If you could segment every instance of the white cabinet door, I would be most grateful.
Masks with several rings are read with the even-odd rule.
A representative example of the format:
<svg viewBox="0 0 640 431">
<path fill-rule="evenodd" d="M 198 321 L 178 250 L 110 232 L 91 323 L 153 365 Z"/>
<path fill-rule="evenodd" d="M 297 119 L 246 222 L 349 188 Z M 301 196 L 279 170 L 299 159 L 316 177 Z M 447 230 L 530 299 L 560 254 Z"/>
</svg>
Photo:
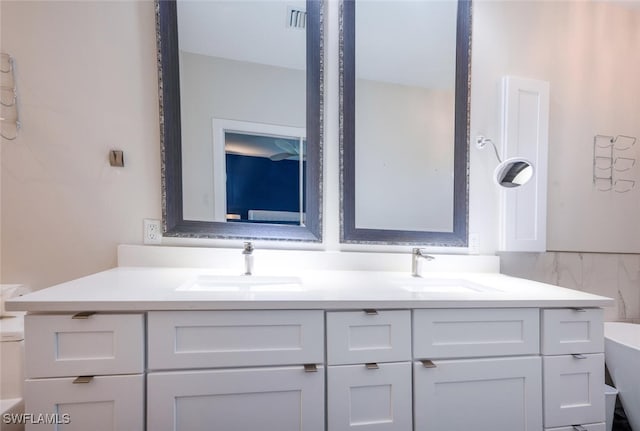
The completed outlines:
<svg viewBox="0 0 640 431">
<path fill-rule="evenodd" d="M 435 367 L 427 368 L 420 362 L 414 362 L 414 414 L 416 431 L 540 431 L 542 427 L 541 359 L 537 357 L 521 357 L 519 358 L 500 358 L 432 361 Z"/>
<path fill-rule="evenodd" d="M 406 362 L 380 364 L 333 366 L 328 368 L 327 386 L 328 400 L 327 414 L 328 420 L 328 431 L 344 431 L 348 430 L 369 431 L 412 431 L 412 419 L 411 362 Z"/>
<path fill-rule="evenodd" d="M 26 315 L 25 320 L 25 348 L 26 376 L 32 378 L 110 375 L 115 374 L 136 374 L 144 372 L 144 316 L 140 314 L 96 314 L 84 319 L 78 319 L 68 315 Z"/>
<path fill-rule="evenodd" d="M 413 354 L 415 359 L 424 359 L 469 358 L 526 355 L 535 355 L 539 353 L 540 346 L 539 335 L 539 310 L 532 308 L 496 309 L 429 309 L 413 310 Z"/>
<path fill-rule="evenodd" d="M 502 116 L 502 160 L 514 157 L 521 157 L 531 162 L 535 168 L 531 180 L 517 189 L 500 188 L 499 233 L 499 250 L 514 252 L 520 251 L 541 252 L 546 251 L 547 221 L 547 183 L 548 161 L 550 83 L 545 81 L 506 76 L 503 79 Z"/>
<path fill-rule="evenodd" d="M 548 309 L 542 310 L 542 330 L 541 343 L 543 355 L 554 355 L 600 353 L 604 351 L 604 341 L 603 308 L 578 309 Z"/>
<path fill-rule="evenodd" d="M 157 311 L 148 313 L 148 369 L 155 370 L 236 367 L 322 363 L 324 358 L 324 313 L 320 310 L 233 310 L 229 311 Z"/>
<path fill-rule="evenodd" d="M 25 383 L 25 411 L 34 415 L 26 427 L 27 431 L 43 430 L 88 431 L 144 431 L 144 375 L 128 375 L 126 376 L 103 376 L 95 377 L 86 383 L 73 384 L 74 378 L 28 379 Z"/>
<path fill-rule="evenodd" d="M 604 380 L 604 354 L 589 354 L 587 355 L 576 355 L 552 356 L 543 358 L 544 370 L 544 410 L 545 426 L 549 428 L 577 424 L 596 423 L 605 421 Z"/>
<path fill-rule="evenodd" d="M 303 366 L 286 367 L 229 369 L 202 371 L 156 372 L 149 373 L 147 379 L 147 430 L 158 431 L 208 431 L 212 430 L 231 431 L 324 431 L 324 368 L 318 367 L 316 372 L 306 372 Z"/>
<path fill-rule="evenodd" d="M 411 361 L 411 315 L 409 310 L 384 310 L 375 312 L 357 311 L 345 311 L 327 312 L 327 359 L 328 365 L 362 364 L 368 362 L 394 362 Z"/>
<path fill-rule="evenodd" d="M 606 423 L 596 423 L 594 424 L 574 425 L 565 427 L 555 428 L 545 428 L 545 431 L 606 431 Z"/>
</svg>

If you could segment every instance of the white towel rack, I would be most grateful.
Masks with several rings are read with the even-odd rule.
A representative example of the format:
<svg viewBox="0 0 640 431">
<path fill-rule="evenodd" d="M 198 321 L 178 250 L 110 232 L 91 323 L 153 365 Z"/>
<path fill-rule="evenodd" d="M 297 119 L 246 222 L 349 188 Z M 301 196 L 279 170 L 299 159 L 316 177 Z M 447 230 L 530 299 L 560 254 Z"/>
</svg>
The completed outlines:
<svg viewBox="0 0 640 431">
<path fill-rule="evenodd" d="M 13 57 L 6 53 L 0 53 L 0 87 L 0 107 L 2 110 L 0 116 L 0 135 L 3 139 L 10 140 L 15 140 L 21 127 L 18 106 L 18 96 L 15 71 L 15 61 Z"/>
<path fill-rule="evenodd" d="M 637 138 L 632 136 L 622 135 L 613 136 L 603 135 L 595 135 L 593 142 L 593 184 L 597 191 L 613 191 L 619 193 L 625 193 L 630 191 L 635 188 L 636 181 L 629 175 L 631 170 L 636 166 L 637 160 L 628 153 L 636 143 Z"/>
</svg>

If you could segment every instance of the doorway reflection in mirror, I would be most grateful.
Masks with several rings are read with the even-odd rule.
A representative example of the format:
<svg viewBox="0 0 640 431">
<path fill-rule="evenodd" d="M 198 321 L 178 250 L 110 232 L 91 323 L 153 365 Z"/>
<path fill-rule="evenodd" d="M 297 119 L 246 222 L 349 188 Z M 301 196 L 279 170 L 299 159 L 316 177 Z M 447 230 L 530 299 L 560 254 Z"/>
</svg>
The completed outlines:
<svg viewBox="0 0 640 431">
<path fill-rule="evenodd" d="M 226 222 L 236 222 L 267 223 L 304 225 L 304 174 L 305 170 L 304 141 L 303 137 L 288 137 L 232 132 L 225 132 L 226 183 L 225 185 L 226 197 L 224 202 L 226 209 Z"/>
</svg>

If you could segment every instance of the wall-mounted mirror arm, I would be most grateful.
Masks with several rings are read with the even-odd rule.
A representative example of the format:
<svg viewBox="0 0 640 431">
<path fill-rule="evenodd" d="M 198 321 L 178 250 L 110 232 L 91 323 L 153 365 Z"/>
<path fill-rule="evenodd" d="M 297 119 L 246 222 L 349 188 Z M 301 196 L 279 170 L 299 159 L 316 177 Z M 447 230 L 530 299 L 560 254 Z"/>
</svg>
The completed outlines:
<svg viewBox="0 0 640 431">
<path fill-rule="evenodd" d="M 487 144 L 491 144 L 493 148 L 496 157 L 499 163 L 502 163 L 501 156 L 500 158 L 499 153 L 495 144 L 491 139 L 486 137 L 482 135 L 478 135 L 475 140 L 476 148 L 480 149 L 484 149 L 485 148 Z"/>
<path fill-rule="evenodd" d="M 491 139 L 481 135 L 478 135 L 475 140 L 476 148 L 483 150 L 489 143 L 492 146 L 496 157 L 499 163 L 494 172 L 494 180 L 497 185 L 507 188 L 517 188 L 527 183 L 533 176 L 534 170 L 533 163 L 524 158 L 518 157 L 509 158 L 503 161 L 500 156 L 496 145 Z"/>
</svg>

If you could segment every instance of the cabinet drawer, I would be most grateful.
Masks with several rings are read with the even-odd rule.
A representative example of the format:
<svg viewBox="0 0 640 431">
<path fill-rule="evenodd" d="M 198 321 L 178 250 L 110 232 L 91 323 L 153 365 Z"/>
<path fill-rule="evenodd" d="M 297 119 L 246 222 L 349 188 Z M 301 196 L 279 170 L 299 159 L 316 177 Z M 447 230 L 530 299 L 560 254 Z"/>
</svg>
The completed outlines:
<svg viewBox="0 0 640 431">
<path fill-rule="evenodd" d="M 318 367 L 316 372 L 306 372 L 302 366 L 231 369 L 200 371 L 149 372 L 147 379 L 147 429 L 154 431 L 264 430 L 273 431 L 323 431 L 325 427 L 324 367 Z"/>
<path fill-rule="evenodd" d="M 415 430 L 428 431 L 472 430 L 495 431 L 540 431 L 542 427 L 542 411 L 541 358 L 536 357 L 492 358 L 453 360 L 436 360 L 427 368 L 420 362 L 414 362 L 414 410 Z"/>
<path fill-rule="evenodd" d="M 606 431 L 606 423 L 596 423 L 594 424 L 575 425 L 565 427 L 551 428 L 545 428 L 545 431 Z"/>
<path fill-rule="evenodd" d="M 140 314 L 96 314 L 84 319 L 75 319 L 70 315 L 26 315 L 25 320 L 25 360 L 27 378 L 90 375 L 131 374 L 143 373 L 144 368 L 144 316 Z"/>
<path fill-rule="evenodd" d="M 414 310 L 413 315 L 413 343 L 414 357 L 418 359 L 457 358 L 539 354 L 539 309 L 521 309 L 434 309 Z"/>
<path fill-rule="evenodd" d="M 293 311 L 289 310 L 273 311 L 255 311 L 186 311 L 148 312 L 148 369 L 160 370 L 164 369 L 209 368 L 234 366 L 275 365 L 318 363 L 324 362 L 324 318 L 323 311 Z"/>
<path fill-rule="evenodd" d="M 410 310 L 398 310 L 396 311 L 377 311 L 368 313 L 364 311 L 342 312 L 327 312 L 327 359 L 329 365 L 342 364 L 360 364 L 370 362 L 390 362 L 409 361 L 411 357 L 411 333 Z"/>
<path fill-rule="evenodd" d="M 25 411 L 34 414 L 34 419 L 40 414 L 58 414 L 53 418 L 60 424 L 33 423 L 26 426 L 26 431 L 63 429 L 73 431 L 101 430 L 108 431 L 144 431 L 144 375 L 127 375 L 125 376 L 97 376 L 87 383 L 73 384 L 74 378 L 29 379 L 25 381 Z"/>
<path fill-rule="evenodd" d="M 604 354 L 583 355 L 581 360 L 571 355 L 543 357 L 544 411 L 545 427 L 549 428 L 566 426 L 577 424 L 599 423 L 605 421 L 604 384 Z"/>
<path fill-rule="evenodd" d="M 329 430 L 392 431 L 412 431 L 412 404 L 411 363 L 407 362 L 378 364 L 377 368 L 371 369 L 363 364 L 357 365 L 332 366 L 328 367 L 327 385 L 328 397 L 327 416 Z"/>
<path fill-rule="evenodd" d="M 548 309 L 542 310 L 542 355 L 559 355 L 577 353 L 600 353 L 604 351 L 603 309 Z"/>
</svg>

